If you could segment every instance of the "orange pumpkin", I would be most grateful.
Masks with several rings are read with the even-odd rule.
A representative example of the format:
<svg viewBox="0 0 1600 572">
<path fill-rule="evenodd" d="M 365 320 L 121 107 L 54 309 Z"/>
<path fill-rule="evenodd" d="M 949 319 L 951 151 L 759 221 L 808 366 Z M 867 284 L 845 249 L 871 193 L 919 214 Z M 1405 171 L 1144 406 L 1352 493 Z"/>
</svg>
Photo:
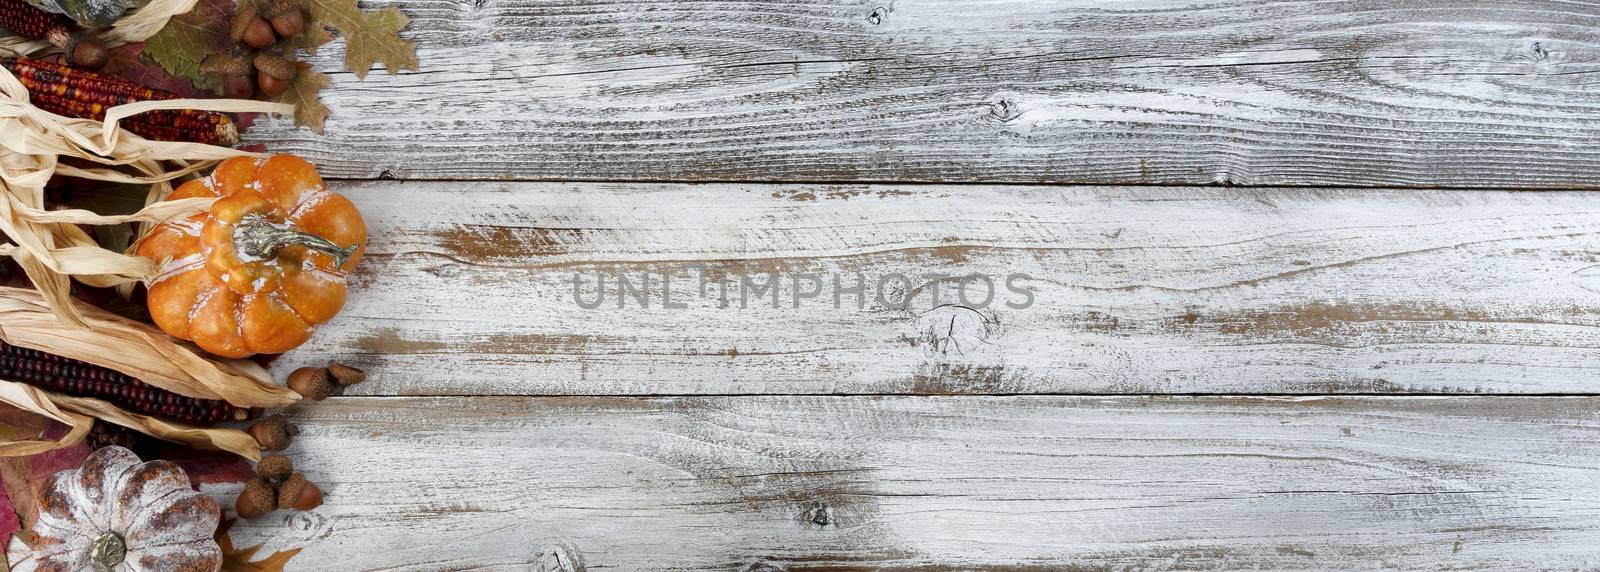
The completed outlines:
<svg viewBox="0 0 1600 572">
<path fill-rule="evenodd" d="M 137 253 L 160 264 L 161 272 L 147 282 L 149 311 L 155 323 L 172 336 L 190 340 L 206 351 L 224 357 L 243 357 L 259 353 L 281 353 L 305 343 L 316 325 L 331 319 L 345 303 L 347 274 L 359 263 L 367 239 L 364 221 L 352 201 L 327 189 L 311 164 L 288 154 L 265 159 L 237 158 L 222 162 L 209 177 L 184 183 L 168 198 L 219 197 L 208 211 L 160 225 L 137 245 Z"/>
</svg>

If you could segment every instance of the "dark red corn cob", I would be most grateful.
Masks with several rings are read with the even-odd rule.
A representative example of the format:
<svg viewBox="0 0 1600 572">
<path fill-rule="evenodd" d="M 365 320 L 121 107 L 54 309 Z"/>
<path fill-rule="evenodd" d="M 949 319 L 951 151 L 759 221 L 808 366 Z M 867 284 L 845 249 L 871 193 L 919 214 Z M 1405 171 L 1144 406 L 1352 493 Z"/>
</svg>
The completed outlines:
<svg viewBox="0 0 1600 572">
<path fill-rule="evenodd" d="M 0 64 L 13 73 L 30 93 L 30 99 L 40 108 L 62 116 L 103 120 L 106 110 L 119 105 L 141 101 L 177 99 L 177 94 L 144 86 L 127 80 L 57 64 L 23 58 L 0 60 Z M 186 109 L 150 111 L 122 120 L 126 129 L 147 138 L 164 141 L 185 141 L 227 146 L 237 143 L 238 133 L 232 119 L 224 113 Z"/>
<path fill-rule="evenodd" d="M 117 371 L 76 360 L 0 342 L 0 378 L 32 385 L 42 389 L 76 396 L 100 399 L 134 412 L 162 417 L 193 425 L 208 426 L 227 420 L 243 420 L 246 411 L 221 400 L 211 400 L 182 396 L 150 385 Z"/>
<path fill-rule="evenodd" d="M 211 113 L 208 117 L 168 110 L 156 110 L 121 119 L 122 127 L 149 139 L 161 141 L 186 141 L 225 146 L 237 144 L 237 131 L 232 121 L 225 114 Z M 98 103 L 86 103 L 47 93 L 30 94 L 30 99 L 39 107 L 60 115 L 98 120 L 103 120 L 108 107 Z"/>
<path fill-rule="evenodd" d="M 0 0 L 0 26 L 18 36 L 29 39 L 47 39 L 53 30 L 72 30 L 76 24 L 65 15 L 47 12 L 36 7 L 23 0 Z"/>
<path fill-rule="evenodd" d="M 64 58 L 76 66 L 97 69 L 105 64 L 107 53 L 103 44 L 81 31 L 74 21 L 65 15 L 47 12 L 30 4 L 25 0 L 0 0 L 0 27 L 26 39 L 46 40 L 64 50 Z"/>
<path fill-rule="evenodd" d="M 173 99 L 179 98 L 176 94 L 162 90 L 147 87 L 137 83 L 112 76 L 81 70 L 54 63 L 25 58 L 6 58 L 2 64 L 26 83 L 31 80 L 47 91 L 60 95 L 79 93 L 107 97 L 101 103 L 118 104 L 136 101 Z M 30 86 L 30 92 L 39 91 Z"/>
</svg>

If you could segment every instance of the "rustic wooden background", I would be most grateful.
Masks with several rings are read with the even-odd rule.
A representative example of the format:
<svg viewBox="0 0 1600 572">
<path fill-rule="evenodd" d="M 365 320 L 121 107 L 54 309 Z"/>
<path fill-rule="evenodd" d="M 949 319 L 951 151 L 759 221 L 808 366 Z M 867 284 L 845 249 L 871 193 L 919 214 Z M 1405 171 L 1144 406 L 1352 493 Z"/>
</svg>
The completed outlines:
<svg viewBox="0 0 1600 572">
<path fill-rule="evenodd" d="M 405 0 L 423 71 L 396 76 L 337 73 L 325 96 L 334 112 L 323 137 L 269 119 L 250 132 L 250 141 L 309 157 L 368 213 L 372 248 L 346 312 L 277 370 L 337 358 L 368 368 L 374 379 L 355 393 L 295 412 L 307 432 L 290 452 L 330 494 L 323 508 L 239 525 L 240 542 L 304 548 L 294 565 L 325 570 L 828 570 L 1595 569 L 1600 566 L 1600 216 L 1600 91 L 1600 3 L 1564 0 L 839 0 L 787 1 Z M 572 301 L 573 274 L 659 272 L 688 262 L 721 273 L 1031 273 L 1037 304 L 1028 310 L 793 308 L 581 309 Z M 328 71 L 344 56 L 336 44 L 315 60 Z"/>
</svg>

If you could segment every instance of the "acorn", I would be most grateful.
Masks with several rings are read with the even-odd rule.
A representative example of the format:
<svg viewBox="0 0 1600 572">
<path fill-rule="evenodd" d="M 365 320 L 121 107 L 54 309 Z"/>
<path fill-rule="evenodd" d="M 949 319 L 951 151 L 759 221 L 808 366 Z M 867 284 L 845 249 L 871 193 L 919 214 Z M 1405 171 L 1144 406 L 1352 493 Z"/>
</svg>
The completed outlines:
<svg viewBox="0 0 1600 572">
<path fill-rule="evenodd" d="M 46 37 L 47 41 L 63 50 L 63 62 L 80 69 L 96 70 L 104 66 L 109 61 L 109 49 L 102 42 L 85 31 L 78 31 L 74 32 L 64 27 L 57 27 L 50 30 Z"/>
<path fill-rule="evenodd" d="M 259 9 L 254 2 L 244 2 L 238 4 L 230 25 L 229 36 L 231 42 L 238 44 L 244 42 L 244 35 L 259 16 Z"/>
<path fill-rule="evenodd" d="M 241 41 L 252 48 L 261 49 L 271 46 L 278 41 L 273 26 L 266 20 L 256 15 L 243 29 Z"/>
<path fill-rule="evenodd" d="M 247 431 L 258 443 L 264 450 L 281 450 L 287 448 L 292 443 L 293 437 L 299 433 L 298 428 L 291 424 L 282 414 L 275 414 L 264 418 L 249 427 Z"/>
<path fill-rule="evenodd" d="M 282 37 L 287 38 L 297 36 L 305 31 L 306 21 L 301 3 L 296 0 L 270 0 L 261 11 L 261 15 L 269 20 L 275 31 Z"/>
<path fill-rule="evenodd" d="M 295 472 L 292 460 L 285 456 L 275 454 L 263 457 L 256 467 L 258 475 L 272 484 L 280 484 L 290 477 Z"/>
<path fill-rule="evenodd" d="M 256 89 L 256 79 L 250 76 L 224 76 L 222 83 L 223 95 L 228 98 L 235 99 L 250 99 L 254 97 Z"/>
<path fill-rule="evenodd" d="M 241 50 L 236 49 L 228 53 L 211 55 L 201 62 L 199 69 L 205 73 L 223 76 L 222 82 L 223 92 L 226 97 L 237 99 L 248 99 L 253 97 L 256 89 L 255 71 L 252 55 Z"/>
<path fill-rule="evenodd" d="M 338 387 L 330 373 L 329 369 L 323 368 L 304 367 L 296 370 L 289 375 L 287 382 L 288 387 L 305 398 L 315 401 L 320 401 L 333 394 Z"/>
<path fill-rule="evenodd" d="M 245 488 L 236 499 L 236 512 L 241 518 L 250 519 L 256 518 L 272 512 L 278 508 L 278 495 L 267 481 L 261 478 L 255 478 L 246 482 Z"/>
<path fill-rule="evenodd" d="M 70 65 L 84 69 L 95 70 L 102 68 L 109 61 L 109 49 L 97 39 L 86 37 L 74 43 L 68 52 Z"/>
<path fill-rule="evenodd" d="M 297 8 L 292 10 L 278 15 L 271 18 L 270 22 L 275 31 L 282 37 L 288 38 L 297 36 L 304 32 L 306 25 L 306 20 L 302 11 Z"/>
<path fill-rule="evenodd" d="M 307 480 L 302 473 L 294 473 L 279 487 L 277 501 L 277 508 L 305 511 L 313 509 L 322 504 L 323 494 L 319 487 Z"/>
<path fill-rule="evenodd" d="M 291 84 L 298 72 L 298 68 L 293 61 L 281 55 L 269 52 L 263 52 L 256 55 L 254 59 L 254 66 L 258 70 L 257 83 L 261 92 L 269 98 L 274 98 L 283 93 Z"/>
<path fill-rule="evenodd" d="M 268 98 L 275 98 L 287 90 L 291 82 L 268 75 L 266 72 L 262 72 L 257 75 L 256 81 L 261 93 Z"/>
<path fill-rule="evenodd" d="M 362 370 L 331 361 L 327 369 L 329 373 L 337 384 L 341 386 L 348 386 L 357 384 L 365 381 L 366 375 Z"/>
</svg>

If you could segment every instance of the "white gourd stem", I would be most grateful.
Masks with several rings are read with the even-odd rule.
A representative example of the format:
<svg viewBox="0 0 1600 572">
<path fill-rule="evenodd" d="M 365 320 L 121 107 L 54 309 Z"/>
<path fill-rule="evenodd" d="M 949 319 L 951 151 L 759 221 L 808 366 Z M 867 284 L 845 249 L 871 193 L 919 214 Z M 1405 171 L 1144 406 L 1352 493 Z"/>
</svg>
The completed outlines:
<svg viewBox="0 0 1600 572">
<path fill-rule="evenodd" d="M 92 541 L 90 548 L 90 559 L 104 570 L 111 570 L 124 561 L 126 556 L 126 542 L 121 536 L 114 532 L 106 531 Z"/>
</svg>

